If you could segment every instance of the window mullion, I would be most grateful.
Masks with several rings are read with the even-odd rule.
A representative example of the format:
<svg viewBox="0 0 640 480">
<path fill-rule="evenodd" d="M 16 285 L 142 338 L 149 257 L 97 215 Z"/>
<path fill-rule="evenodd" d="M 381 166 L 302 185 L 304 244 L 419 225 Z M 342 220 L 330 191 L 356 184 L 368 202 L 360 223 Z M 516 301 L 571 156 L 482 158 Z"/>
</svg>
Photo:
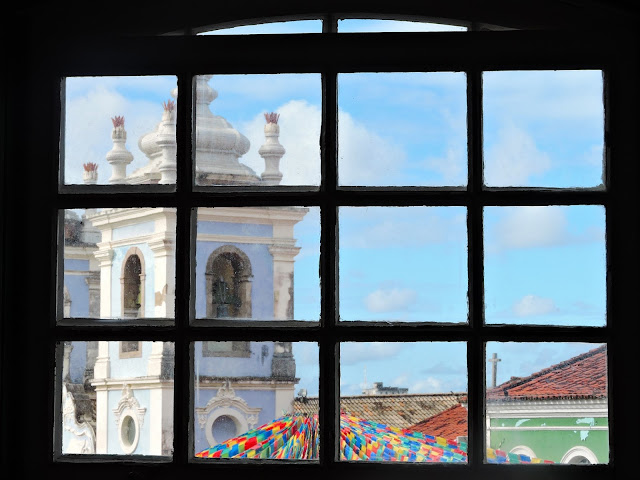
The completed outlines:
<svg viewBox="0 0 640 480">
<path fill-rule="evenodd" d="M 190 420 L 192 409 L 193 395 L 184 395 L 180 392 L 191 392 L 191 350 L 188 332 L 190 318 L 191 302 L 189 292 L 191 283 L 191 258 L 195 256 L 194 246 L 196 241 L 192 237 L 192 151 L 192 135 L 191 128 L 193 124 L 192 77 L 191 72 L 182 72 L 178 77 L 178 92 L 176 140 L 177 144 L 176 226 L 175 305 L 175 335 L 174 339 L 175 355 L 174 390 L 174 444 L 173 461 L 178 464 L 186 464 L 191 454 L 192 433 L 185 436 L 184 432 L 192 432 Z"/>
<path fill-rule="evenodd" d="M 484 347 L 480 333 L 484 322 L 484 282 L 483 259 L 483 206 L 477 194 L 483 190 L 482 106 L 482 72 L 476 69 L 467 72 L 467 105 L 468 165 L 469 171 L 468 184 L 471 195 L 467 213 L 468 239 L 469 323 L 471 327 L 471 336 L 468 340 L 467 349 L 468 389 L 468 425 L 469 447 L 468 451 L 470 466 L 475 469 L 483 462 L 485 445 L 484 434 Z"/>
<path fill-rule="evenodd" d="M 338 316 L 338 280 L 337 271 L 338 259 L 337 230 L 337 207 L 335 200 L 337 181 L 337 71 L 329 69 L 322 72 L 322 87 L 323 93 L 321 143 L 321 170 L 322 174 L 321 193 L 321 250 L 320 254 L 321 296 L 321 334 L 319 340 L 320 370 L 319 389 L 320 427 L 320 462 L 324 465 L 333 463 L 337 458 L 339 423 L 338 415 L 339 411 L 339 348 L 337 344 L 336 327 Z"/>
</svg>

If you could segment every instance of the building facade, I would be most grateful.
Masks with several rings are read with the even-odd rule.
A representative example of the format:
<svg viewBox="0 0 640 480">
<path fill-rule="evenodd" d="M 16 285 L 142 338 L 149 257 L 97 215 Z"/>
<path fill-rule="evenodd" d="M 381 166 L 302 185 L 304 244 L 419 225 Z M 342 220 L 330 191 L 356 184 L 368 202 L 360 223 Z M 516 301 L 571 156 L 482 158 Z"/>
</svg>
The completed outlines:
<svg viewBox="0 0 640 480">
<path fill-rule="evenodd" d="M 174 345 L 148 341 L 73 341 L 64 344 L 63 399 L 63 453 L 170 455 L 173 447 L 173 389 Z M 79 211 L 66 210 L 64 217 L 64 318 L 104 319 L 175 319 L 176 208 L 116 208 Z M 306 207 L 200 207 L 196 213 L 195 318 L 233 320 L 284 320 L 293 318 L 294 261 L 298 252 L 293 227 L 306 216 Z M 203 341 L 194 343 L 194 440 L 196 453 L 291 411 L 297 372 L 290 342 Z M 265 170 L 260 176 L 239 160 L 250 148 L 249 140 L 221 117 L 212 114 L 209 105 L 218 95 L 209 84 L 211 76 L 200 76 L 196 85 L 196 182 L 202 185 L 277 185 L 282 178 L 278 165 L 286 150 L 279 144 L 278 114 L 265 114 L 265 143 L 258 149 L 265 162 Z M 128 151 L 124 117 L 113 117 L 113 148 L 105 156 L 112 168 L 109 184 L 175 184 L 176 178 L 175 101 L 164 102 L 162 117 L 154 129 L 137 140 L 149 162 L 129 174 L 126 169 L 134 156 Z M 97 165 L 84 164 L 84 182 L 89 185 L 97 183 Z"/>
</svg>

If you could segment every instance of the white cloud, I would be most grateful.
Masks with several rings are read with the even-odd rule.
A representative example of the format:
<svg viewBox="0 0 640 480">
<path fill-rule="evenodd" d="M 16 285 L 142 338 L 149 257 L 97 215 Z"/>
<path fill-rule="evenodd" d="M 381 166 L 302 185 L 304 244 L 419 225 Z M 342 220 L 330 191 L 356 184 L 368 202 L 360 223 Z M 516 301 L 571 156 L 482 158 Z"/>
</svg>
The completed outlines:
<svg viewBox="0 0 640 480">
<path fill-rule="evenodd" d="M 601 167 L 603 166 L 604 156 L 603 145 L 600 143 L 591 146 L 583 155 L 583 159 L 586 164 L 590 166 Z"/>
<path fill-rule="evenodd" d="M 503 117 L 517 118 L 527 122 L 534 120 L 552 121 L 566 131 L 576 127 L 576 124 L 587 122 L 591 125 L 603 124 L 603 100 L 602 73 L 598 71 L 574 70 L 560 71 L 516 71 L 484 72 L 483 77 L 483 86 L 485 111 L 492 115 Z"/>
<path fill-rule="evenodd" d="M 340 128 L 339 165 L 340 183 L 346 184 L 386 185 L 393 182 L 389 179 L 399 174 L 406 163 L 406 154 L 402 148 L 377 135 L 355 120 L 349 113 L 341 111 L 339 121 Z M 320 149 L 321 111 L 319 107 L 302 100 L 290 100 L 274 110 L 280 114 L 280 143 L 287 150 L 280 163 L 280 169 L 283 174 L 282 185 L 318 185 L 320 181 Z M 240 160 L 259 174 L 264 171 L 264 161 L 258 154 L 258 149 L 264 142 L 264 118 L 261 112 L 249 122 L 240 126 L 239 130 L 248 137 L 251 143 L 251 150 Z"/>
<path fill-rule="evenodd" d="M 467 141 L 466 137 L 467 127 L 465 115 L 454 115 L 447 109 L 443 109 L 442 116 L 445 124 L 449 127 L 451 134 L 447 141 L 446 151 L 444 156 L 434 157 L 428 157 L 423 163 L 424 167 L 440 174 L 440 178 L 434 178 L 432 184 L 440 184 L 457 186 L 467 184 Z"/>
<path fill-rule="evenodd" d="M 462 366 L 457 365 L 453 365 L 449 363 L 442 362 L 428 364 L 427 368 L 420 370 L 421 373 L 426 374 L 453 375 L 467 375 L 467 370 Z"/>
<path fill-rule="evenodd" d="M 294 355 L 298 364 L 308 366 L 313 366 L 317 367 L 319 362 L 319 357 L 318 344 L 313 342 L 294 342 L 292 346 Z"/>
<path fill-rule="evenodd" d="M 429 377 L 415 381 L 409 387 L 409 393 L 437 393 L 449 391 L 445 387 L 444 382 L 440 379 L 433 377 Z"/>
<path fill-rule="evenodd" d="M 406 386 L 407 384 L 410 380 L 410 375 L 406 372 L 402 372 L 402 373 L 394 378 L 391 382 L 389 386 L 393 386 L 402 387 Z"/>
<path fill-rule="evenodd" d="M 341 364 L 350 365 L 362 362 L 385 360 L 395 357 L 404 347 L 402 343 L 396 342 L 346 342 L 341 344 L 340 351 Z"/>
<path fill-rule="evenodd" d="M 522 186 L 527 185 L 531 176 L 545 173 L 551 166 L 551 160 L 547 154 L 538 150 L 532 137 L 525 131 L 513 125 L 509 125 L 499 129 L 497 143 L 489 147 L 485 159 L 485 183 L 492 186 Z"/>
<path fill-rule="evenodd" d="M 369 294 L 365 299 L 365 305 L 370 312 L 377 313 L 408 310 L 417 300 L 417 292 L 412 289 L 405 289 L 393 288 L 395 289 L 385 290 L 379 289 Z"/>
<path fill-rule="evenodd" d="M 340 208 L 340 247 L 345 248 L 381 248 L 418 247 L 430 244 L 446 243 L 451 244 L 458 244 L 466 241 L 466 213 L 463 208 L 453 207 L 404 207 L 400 208 L 374 207 L 365 208 Z"/>
<path fill-rule="evenodd" d="M 447 148 L 444 156 L 440 157 L 429 157 L 424 161 L 424 165 L 427 169 L 432 170 L 440 174 L 441 179 L 434 179 L 433 184 L 440 183 L 447 185 L 457 186 L 466 184 L 466 149 L 459 145 L 450 144 Z"/>
<path fill-rule="evenodd" d="M 511 248 L 526 248 L 552 246 L 564 244 L 568 242 L 570 236 L 568 232 L 568 222 L 564 207 L 532 206 L 509 208 L 505 216 L 496 226 L 491 238 L 489 246 L 500 249 Z"/>
<path fill-rule="evenodd" d="M 282 185 L 318 185 L 320 181 L 320 147 L 321 109 L 302 100 L 292 100 L 280 106 L 275 110 L 279 115 L 280 134 L 279 141 L 286 151 L 280 162 L 280 170 L 283 174 Z M 265 141 L 264 130 L 265 120 L 262 112 L 256 115 L 251 122 L 241 125 L 239 129 L 251 142 L 250 150 L 240 161 L 250 167 L 259 175 L 265 170 L 265 163 L 258 153 L 259 148 Z"/>
<path fill-rule="evenodd" d="M 402 147 L 394 144 L 374 133 L 358 122 L 347 112 L 340 110 L 339 115 L 339 180 L 342 185 L 371 185 L 376 186 L 393 184 L 393 178 L 400 173 L 406 164 L 406 153 Z"/>
<path fill-rule="evenodd" d="M 219 95 L 213 102 L 210 107 L 214 114 L 225 116 L 244 111 L 255 111 L 262 112 L 264 108 L 272 108 L 277 103 L 283 104 L 290 100 L 298 98 L 317 98 L 317 103 L 321 103 L 321 75 L 315 74 L 254 74 L 214 75 L 208 84 L 217 91 Z"/>
<path fill-rule="evenodd" d="M 114 89 L 100 84 L 81 95 L 71 98 L 66 104 L 65 145 L 65 183 L 82 183 L 83 163 L 93 162 L 98 164 L 99 183 L 107 183 L 111 173 L 111 168 L 105 157 L 113 146 L 111 138 L 112 125 L 111 118 L 124 115 L 127 134 L 126 148 L 134 155 L 134 160 L 127 167 L 127 174 L 146 164 L 149 160 L 140 151 L 137 144 L 139 137 L 151 131 L 161 119 L 163 108 L 160 103 L 142 100 L 131 101 Z M 167 99 L 171 98 L 167 91 Z"/>
<path fill-rule="evenodd" d="M 567 215 L 570 209 L 578 207 L 556 206 L 522 206 L 518 207 L 495 207 L 490 209 L 490 219 L 498 211 L 498 221 L 488 228 L 488 235 L 485 244 L 487 252 L 494 253 L 509 249 L 548 247 L 595 242 L 604 244 L 605 233 L 604 226 L 604 216 L 599 217 L 582 218 L 579 211 L 575 211 L 576 216 L 570 225 Z M 579 226 L 581 231 L 576 231 Z"/>
<path fill-rule="evenodd" d="M 513 305 L 513 313 L 519 317 L 543 315 L 559 311 L 552 299 L 540 297 L 532 294 L 524 296 Z"/>
</svg>

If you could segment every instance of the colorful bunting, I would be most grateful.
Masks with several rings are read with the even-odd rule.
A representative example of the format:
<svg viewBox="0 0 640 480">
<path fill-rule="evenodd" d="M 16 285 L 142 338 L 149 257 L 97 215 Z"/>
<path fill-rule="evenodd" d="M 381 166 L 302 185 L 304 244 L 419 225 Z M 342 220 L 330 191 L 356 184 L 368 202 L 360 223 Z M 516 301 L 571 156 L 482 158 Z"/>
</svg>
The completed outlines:
<svg viewBox="0 0 640 480">
<path fill-rule="evenodd" d="M 369 421 L 342 413 L 340 419 L 340 459 L 348 461 L 382 461 L 458 463 L 467 462 L 466 443 L 459 443 L 440 437 Z M 318 415 L 310 416 L 295 414 L 285 416 L 196 454 L 199 458 L 260 458 L 283 459 L 318 459 L 319 444 Z M 554 462 L 506 452 L 496 449 L 487 449 L 487 463 L 552 463 Z"/>
</svg>

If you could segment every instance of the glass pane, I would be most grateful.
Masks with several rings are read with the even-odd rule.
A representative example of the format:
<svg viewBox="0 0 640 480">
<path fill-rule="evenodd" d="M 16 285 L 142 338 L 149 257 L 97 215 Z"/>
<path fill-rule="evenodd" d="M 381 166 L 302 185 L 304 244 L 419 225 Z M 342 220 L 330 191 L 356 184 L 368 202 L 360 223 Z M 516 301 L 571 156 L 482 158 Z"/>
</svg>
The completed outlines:
<svg viewBox="0 0 640 480">
<path fill-rule="evenodd" d="M 341 185 L 399 186 L 463 186 L 467 184 L 467 146 L 466 121 L 467 107 L 465 74 L 454 72 L 432 72 L 428 73 L 368 73 L 340 74 L 338 79 L 339 115 L 338 135 L 339 139 L 339 181 Z"/>
<path fill-rule="evenodd" d="M 320 312 L 319 261 L 320 227 L 320 213 L 318 207 L 220 207 L 210 208 L 200 207 L 197 212 L 196 271 L 195 285 L 196 299 L 196 318 L 204 318 L 270 320 L 303 320 L 318 321 Z"/>
<path fill-rule="evenodd" d="M 166 342 L 130 341 L 66 341 L 57 346 L 63 349 L 62 393 L 62 454 L 96 454 L 169 456 L 173 455 L 174 344 Z"/>
<path fill-rule="evenodd" d="M 177 81 L 175 76 L 150 76 L 146 77 L 68 77 L 65 81 L 65 103 L 63 162 L 64 184 L 176 184 L 176 113 Z"/>
<path fill-rule="evenodd" d="M 525 207 L 485 207 L 485 316 L 487 323 L 583 326 L 603 326 L 606 321 L 606 276 L 605 209 L 600 206 L 529 206 Z"/>
<path fill-rule="evenodd" d="M 321 118 L 321 83 L 319 74 L 278 74 L 272 75 L 206 75 L 196 76 L 195 87 L 196 109 L 196 144 L 195 149 L 196 185 L 237 185 L 260 186 L 285 185 L 320 185 L 320 152 L 319 145 Z"/>
<path fill-rule="evenodd" d="M 203 458 L 233 458 L 317 460 L 319 444 L 318 411 L 318 380 L 319 376 L 318 345 L 314 343 L 269 341 L 256 342 L 242 341 L 216 342 L 212 340 L 194 343 L 195 375 L 194 428 L 195 456 Z"/>
<path fill-rule="evenodd" d="M 466 208 L 462 207 L 341 207 L 339 213 L 340 255 L 339 266 L 340 320 L 354 320 L 416 322 L 466 322 L 468 317 Z"/>
<path fill-rule="evenodd" d="M 540 343 L 490 342 L 486 344 L 487 362 L 487 380 L 486 411 L 488 448 L 486 462 L 491 463 L 545 463 L 584 464 L 609 463 L 609 454 L 607 364 L 607 345 L 579 343 Z"/>
<path fill-rule="evenodd" d="M 340 460 L 427 462 L 467 462 L 467 379 L 466 346 L 463 342 L 350 342 L 340 344 Z"/>
<path fill-rule="evenodd" d="M 604 127 L 603 82 L 601 71 L 505 71 L 499 72 L 483 72 L 484 180 L 487 186 L 579 187 L 595 187 L 603 184 L 603 149 Z"/>
<path fill-rule="evenodd" d="M 427 32 L 450 31 L 467 31 L 467 27 L 435 23 L 408 21 L 369 19 L 345 19 L 338 21 L 338 32 L 343 33 L 372 32 Z"/>
<path fill-rule="evenodd" d="M 301 20 L 299 21 L 275 22 L 251 25 L 244 25 L 235 27 L 218 29 L 200 33 L 200 35 L 236 35 L 259 34 L 285 34 L 308 33 L 322 33 L 322 20 Z"/>
<path fill-rule="evenodd" d="M 176 211 L 172 208 L 113 208 L 109 209 L 78 209 L 61 211 L 64 221 L 64 247 L 63 251 L 64 279 L 62 298 L 64 318 L 175 318 L 175 245 Z"/>
</svg>

